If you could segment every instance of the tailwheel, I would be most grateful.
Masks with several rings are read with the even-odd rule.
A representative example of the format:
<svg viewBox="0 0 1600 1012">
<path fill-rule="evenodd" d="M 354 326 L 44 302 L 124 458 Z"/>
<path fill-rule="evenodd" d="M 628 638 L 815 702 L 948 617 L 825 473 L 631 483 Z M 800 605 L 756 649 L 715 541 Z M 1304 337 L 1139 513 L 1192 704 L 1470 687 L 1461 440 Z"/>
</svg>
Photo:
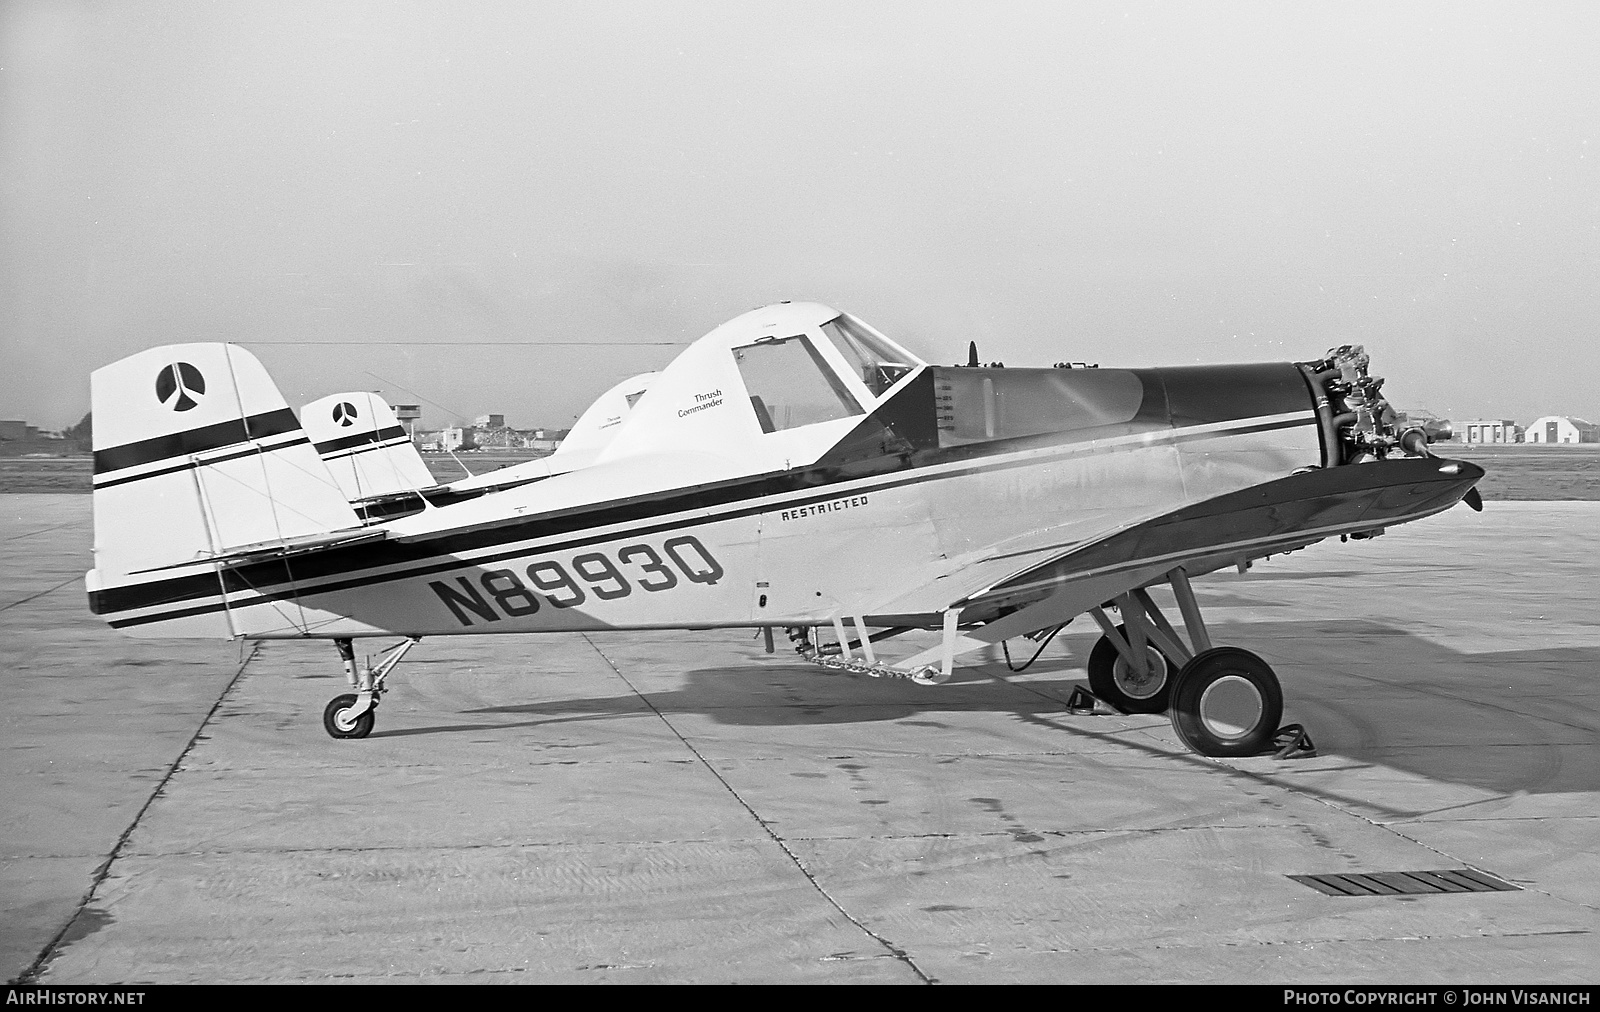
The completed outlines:
<svg viewBox="0 0 1600 1012">
<path fill-rule="evenodd" d="M 340 656 L 349 685 L 356 691 L 334 697 L 324 709 L 323 726 L 328 734 L 337 739 L 364 739 L 373 729 L 376 708 L 385 689 L 384 683 L 388 675 L 410 649 L 420 642 L 419 636 L 409 636 L 380 653 L 375 663 L 370 661 L 363 669 L 357 665 L 352 640 L 348 638 L 335 638 L 334 643 Z"/>
<path fill-rule="evenodd" d="M 1146 642 L 1146 664 L 1144 670 L 1136 670 L 1109 636 L 1102 636 L 1092 649 L 1087 665 L 1087 672 L 1091 689 L 1096 696 L 1126 713 L 1161 713 L 1167 709 L 1175 667 L 1165 653 L 1152 643 Z M 1125 643 L 1129 641 L 1126 624 L 1117 626 L 1117 633 Z"/>
<path fill-rule="evenodd" d="M 1216 647 L 1197 654 L 1179 671 L 1172 689 L 1170 713 L 1172 724 L 1180 739 L 1193 750 L 1204 755 L 1218 757 L 1240 757 L 1258 754 L 1270 746 L 1282 715 L 1283 694 L 1273 670 L 1261 658 L 1245 650 L 1231 647 Z"/>
<path fill-rule="evenodd" d="M 337 739 L 354 739 L 365 738 L 374 727 L 376 699 L 363 710 L 357 713 L 358 696 L 347 693 L 334 697 L 325 707 L 322 724 L 329 735 Z"/>
</svg>

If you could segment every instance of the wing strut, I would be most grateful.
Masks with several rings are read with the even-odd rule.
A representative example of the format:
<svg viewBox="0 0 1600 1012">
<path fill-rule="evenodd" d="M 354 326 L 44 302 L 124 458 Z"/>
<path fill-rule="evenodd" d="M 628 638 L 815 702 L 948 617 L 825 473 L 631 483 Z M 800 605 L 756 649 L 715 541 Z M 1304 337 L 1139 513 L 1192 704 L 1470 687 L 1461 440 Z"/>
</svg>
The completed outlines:
<svg viewBox="0 0 1600 1012">
<path fill-rule="evenodd" d="M 950 608 L 943 613 L 943 630 L 940 649 L 940 663 L 941 681 L 949 680 L 953 672 L 954 647 L 958 637 L 958 628 L 959 618 L 962 608 Z"/>
</svg>

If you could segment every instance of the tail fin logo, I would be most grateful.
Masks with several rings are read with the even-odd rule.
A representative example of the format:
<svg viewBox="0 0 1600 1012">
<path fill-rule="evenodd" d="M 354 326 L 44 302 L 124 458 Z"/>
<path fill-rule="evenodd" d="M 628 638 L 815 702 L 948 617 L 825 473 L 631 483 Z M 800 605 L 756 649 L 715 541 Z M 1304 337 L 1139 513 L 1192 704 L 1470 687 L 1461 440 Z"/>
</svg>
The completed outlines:
<svg viewBox="0 0 1600 1012">
<path fill-rule="evenodd" d="M 354 426 L 358 413 L 354 405 L 348 402 L 341 402 L 332 409 L 332 418 L 336 423 L 344 427 Z"/>
<path fill-rule="evenodd" d="M 162 368 L 156 379 L 156 394 L 159 402 L 175 411 L 181 412 L 189 410 L 197 406 L 206 389 L 203 376 L 195 366 L 186 362 L 178 362 Z"/>
</svg>

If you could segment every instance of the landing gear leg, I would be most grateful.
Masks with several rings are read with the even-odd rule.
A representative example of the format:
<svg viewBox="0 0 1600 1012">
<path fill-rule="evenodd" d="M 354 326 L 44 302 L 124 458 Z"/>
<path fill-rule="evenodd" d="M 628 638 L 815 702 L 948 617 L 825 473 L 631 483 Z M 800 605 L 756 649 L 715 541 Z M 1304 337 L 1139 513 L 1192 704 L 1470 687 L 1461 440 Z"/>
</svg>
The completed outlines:
<svg viewBox="0 0 1600 1012">
<path fill-rule="evenodd" d="M 1273 669 L 1257 655 L 1235 647 L 1214 647 L 1185 571 L 1180 567 L 1165 574 L 1177 601 L 1188 638 L 1187 645 L 1144 588 L 1120 595 L 1114 602 L 1124 621 L 1115 625 L 1102 607 L 1089 610 L 1105 634 L 1091 652 L 1087 669 L 1093 694 L 1127 713 L 1155 713 L 1167 710 L 1177 736 L 1193 751 L 1218 758 L 1256 755 L 1272 745 L 1282 715 L 1283 695 Z"/>
<path fill-rule="evenodd" d="M 323 726 L 329 735 L 338 739 L 364 738 L 371 732 L 375 721 L 375 709 L 384 690 L 383 684 L 387 676 L 411 648 L 420 642 L 420 637 L 409 637 L 383 652 L 375 663 L 358 670 L 351 638 L 341 638 L 334 641 L 340 655 L 347 679 L 355 692 L 338 695 L 326 705 L 323 716 Z"/>
<path fill-rule="evenodd" d="M 1283 695 L 1275 674 L 1268 664 L 1254 653 L 1233 647 L 1213 647 L 1185 571 L 1180 567 L 1168 574 L 1195 651 L 1194 655 L 1186 659 L 1173 682 L 1170 699 L 1170 718 L 1177 736 L 1193 751 L 1213 757 L 1240 757 L 1258 754 L 1272 744 L 1282 715 Z"/>
<path fill-rule="evenodd" d="M 1167 709 L 1173 678 L 1181 664 L 1189 659 L 1190 653 L 1147 593 L 1141 589 L 1117 597 L 1117 606 L 1125 622 L 1120 625 L 1113 624 L 1103 608 L 1093 608 L 1089 612 L 1104 634 L 1091 651 L 1087 669 L 1091 688 L 1096 696 L 1125 713 L 1161 713 Z"/>
</svg>

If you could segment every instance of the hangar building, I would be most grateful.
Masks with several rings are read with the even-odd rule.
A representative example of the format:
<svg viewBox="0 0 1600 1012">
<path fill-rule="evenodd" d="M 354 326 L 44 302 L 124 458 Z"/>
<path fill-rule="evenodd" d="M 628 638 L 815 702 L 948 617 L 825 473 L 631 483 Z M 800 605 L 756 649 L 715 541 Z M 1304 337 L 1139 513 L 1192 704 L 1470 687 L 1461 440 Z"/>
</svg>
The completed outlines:
<svg viewBox="0 0 1600 1012">
<path fill-rule="evenodd" d="M 1470 444 L 1479 443 L 1511 443 L 1519 441 L 1523 431 L 1511 419 L 1479 419 L 1465 422 L 1460 431 L 1465 442 Z"/>
<path fill-rule="evenodd" d="M 1600 442 L 1600 426 L 1579 418 L 1567 416 L 1545 416 L 1531 422 L 1527 427 L 1525 441 L 1529 443 L 1591 443 Z"/>
</svg>

